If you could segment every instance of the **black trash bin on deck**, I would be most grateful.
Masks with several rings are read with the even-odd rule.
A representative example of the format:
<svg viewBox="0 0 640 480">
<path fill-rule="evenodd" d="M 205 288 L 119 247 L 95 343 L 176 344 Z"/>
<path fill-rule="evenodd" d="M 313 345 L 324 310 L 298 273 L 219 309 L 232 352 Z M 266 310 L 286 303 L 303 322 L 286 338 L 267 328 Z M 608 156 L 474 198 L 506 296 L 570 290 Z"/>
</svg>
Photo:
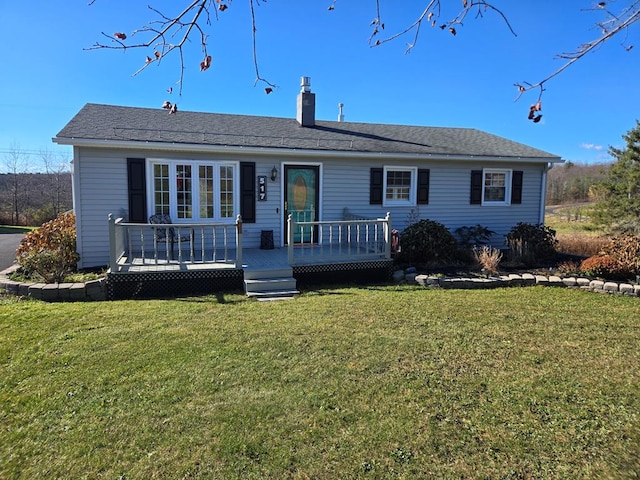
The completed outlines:
<svg viewBox="0 0 640 480">
<path fill-rule="evenodd" d="M 274 249 L 273 230 L 262 230 L 261 232 L 261 236 L 260 249 Z"/>
</svg>

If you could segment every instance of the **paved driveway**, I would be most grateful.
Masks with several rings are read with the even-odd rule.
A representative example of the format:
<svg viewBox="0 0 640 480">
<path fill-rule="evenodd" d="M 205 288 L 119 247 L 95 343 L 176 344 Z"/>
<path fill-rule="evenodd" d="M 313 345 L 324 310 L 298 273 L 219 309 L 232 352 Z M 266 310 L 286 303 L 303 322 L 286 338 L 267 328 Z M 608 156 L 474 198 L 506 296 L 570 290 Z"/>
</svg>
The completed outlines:
<svg viewBox="0 0 640 480">
<path fill-rule="evenodd" d="M 25 234 L 0 234 L 0 271 L 2 271 L 14 264 L 15 258 L 15 252 Z"/>
</svg>

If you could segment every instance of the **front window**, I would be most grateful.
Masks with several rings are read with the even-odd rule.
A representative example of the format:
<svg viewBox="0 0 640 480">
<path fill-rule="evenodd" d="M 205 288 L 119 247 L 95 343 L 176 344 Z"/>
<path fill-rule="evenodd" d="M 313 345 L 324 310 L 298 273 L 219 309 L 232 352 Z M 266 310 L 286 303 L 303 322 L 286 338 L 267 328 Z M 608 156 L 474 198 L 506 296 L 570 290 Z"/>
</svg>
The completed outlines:
<svg viewBox="0 0 640 480">
<path fill-rule="evenodd" d="M 510 193 L 511 175 L 511 171 L 509 170 L 485 169 L 483 175 L 483 204 L 505 205 L 509 203 Z"/>
<path fill-rule="evenodd" d="M 218 221 L 222 220 L 233 219 L 239 210 L 238 203 L 237 164 L 229 162 L 204 162 L 169 160 L 153 160 L 151 169 L 153 177 L 150 183 L 152 190 L 149 196 L 151 200 L 150 211 L 156 214 L 168 214 L 177 222 Z"/>
<path fill-rule="evenodd" d="M 384 180 L 384 190 L 385 194 L 384 201 L 384 205 L 414 205 L 416 202 L 416 168 L 394 167 L 385 167 Z"/>
</svg>

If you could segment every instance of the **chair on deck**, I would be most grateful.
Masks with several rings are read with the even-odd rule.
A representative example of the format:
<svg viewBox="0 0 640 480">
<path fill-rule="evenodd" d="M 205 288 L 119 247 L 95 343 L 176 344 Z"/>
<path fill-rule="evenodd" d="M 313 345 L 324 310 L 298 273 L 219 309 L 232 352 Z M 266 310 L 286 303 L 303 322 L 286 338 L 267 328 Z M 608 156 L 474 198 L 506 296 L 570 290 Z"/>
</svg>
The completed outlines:
<svg viewBox="0 0 640 480">
<path fill-rule="evenodd" d="M 154 228 L 156 241 L 159 243 L 169 242 L 171 249 L 170 253 L 173 260 L 174 256 L 174 246 L 177 242 L 180 246 L 183 243 L 192 243 L 193 231 L 191 228 L 189 235 L 180 235 L 179 229 L 177 235 L 175 227 L 166 227 L 164 228 Z M 170 216 L 167 214 L 154 214 L 149 219 L 149 224 L 160 225 L 172 225 L 173 223 Z"/>
</svg>

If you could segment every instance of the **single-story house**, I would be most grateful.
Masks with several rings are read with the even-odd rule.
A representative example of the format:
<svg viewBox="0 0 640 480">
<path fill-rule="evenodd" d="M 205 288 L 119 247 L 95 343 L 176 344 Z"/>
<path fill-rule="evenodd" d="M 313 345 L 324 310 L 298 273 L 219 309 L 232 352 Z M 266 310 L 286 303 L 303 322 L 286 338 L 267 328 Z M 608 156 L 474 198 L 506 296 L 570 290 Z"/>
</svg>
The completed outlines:
<svg viewBox="0 0 640 480">
<path fill-rule="evenodd" d="M 450 128 L 361 123 L 315 119 L 315 93 L 311 92 L 308 78 L 303 76 L 295 119 L 181 111 L 86 104 L 53 139 L 57 144 L 73 146 L 73 195 L 80 268 L 109 265 L 111 275 L 180 275 L 196 272 L 231 269 L 248 281 L 247 271 L 280 255 L 277 266 L 293 267 L 293 276 L 302 276 L 304 269 L 331 272 L 330 266 L 384 265 L 388 271 L 391 230 L 403 230 L 410 223 L 427 217 L 453 229 L 480 224 L 496 232 L 492 242 L 501 247 L 506 233 L 518 222 L 540 223 L 544 220 L 546 176 L 551 165 L 562 161 L 558 156 L 472 128 Z"/>
</svg>

